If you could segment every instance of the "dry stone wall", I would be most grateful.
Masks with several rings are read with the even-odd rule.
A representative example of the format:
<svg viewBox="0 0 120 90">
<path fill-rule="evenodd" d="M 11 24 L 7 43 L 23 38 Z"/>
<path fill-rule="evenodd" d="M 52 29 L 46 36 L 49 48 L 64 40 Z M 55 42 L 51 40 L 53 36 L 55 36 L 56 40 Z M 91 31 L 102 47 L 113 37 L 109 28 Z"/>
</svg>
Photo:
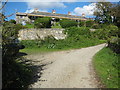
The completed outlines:
<svg viewBox="0 0 120 90">
<path fill-rule="evenodd" d="M 45 29 L 24 29 L 19 31 L 19 35 L 18 35 L 20 40 L 34 40 L 39 38 L 44 39 L 44 37 L 51 35 L 55 38 L 58 39 L 65 39 L 66 35 L 64 34 L 63 33 L 64 29 L 53 29 L 49 28 L 51 29 L 47 29 L 43 28 Z"/>
</svg>

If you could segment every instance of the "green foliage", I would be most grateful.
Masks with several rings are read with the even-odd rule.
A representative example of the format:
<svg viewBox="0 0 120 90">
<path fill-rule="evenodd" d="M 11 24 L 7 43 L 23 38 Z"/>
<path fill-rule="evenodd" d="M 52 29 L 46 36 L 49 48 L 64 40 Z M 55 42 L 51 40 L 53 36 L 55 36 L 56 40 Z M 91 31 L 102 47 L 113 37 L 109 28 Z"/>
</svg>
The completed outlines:
<svg viewBox="0 0 120 90">
<path fill-rule="evenodd" d="M 34 24 L 26 24 L 25 27 L 28 28 L 34 28 Z"/>
<path fill-rule="evenodd" d="M 80 28 L 81 27 L 85 26 L 85 21 L 80 21 L 79 24 Z"/>
<path fill-rule="evenodd" d="M 109 37 L 112 36 L 118 36 L 118 27 L 114 25 L 110 25 L 106 28 L 109 29 Z"/>
<path fill-rule="evenodd" d="M 94 21 L 92 20 L 88 20 L 90 21 L 86 21 L 86 27 L 91 27 L 94 23 Z"/>
<path fill-rule="evenodd" d="M 98 38 L 103 40 L 107 40 L 108 38 L 108 30 L 102 29 L 98 29 L 92 32 L 93 37 Z"/>
<path fill-rule="evenodd" d="M 61 27 L 59 22 L 56 22 L 55 25 L 54 25 L 50 28 L 63 28 Z"/>
<path fill-rule="evenodd" d="M 80 28 L 73 27 L 69 27 L 71 28 L 67 28 L 65 31 L 66 34 L 67 32 L 67 37 L 71 37 L 83 35 L 87 37 L 90 37 L 90 32 L 89 28 L 85 27 L 78 27 Z"/>
<path fill-rule="evenodd" d="M 60 24 L 62 28 L 66 28 L 76 26 L 77 28 L 78 22 L 74 21 L 75 20 L 70 20 L 62 19 L 64 20 L 60 20 Z"/>
<path fill-rule="evenodd" d="M 29 47 L 30 48 L 37 47 L 37 41 L 35 40 L 27 40 L 27 43 L 26 40 L 23 40 L 20 42 L 23 46 L 24 44 L 26 49 L 27 48 Z"/>
<path fill-rule="evenodd" d="M 26 90 L 25 88 L 27 88 L 30 82 L 31 78 L 31 72 L 32 68 L 31 70 L 28 65 L 27 66 L 25 62 L 23 62 L 24 58 L 21 60 L 21 57 L 18 57 L 17 55 L 19 51 L 19 44 L 14 42 L 17 40 L 18 36 L 18 31 L 23 28 L 23 26 L 19 24 L 14 24 L 9 22 L 5 22 L 4 24 L 3 22 L 2 35 L 2 71 L 3 69 L 2 73 L 3 77 L 2 75 L 2 88 L 21 88 L 19 89 L 23 90 L 23 87 Z"/>
<path fill-rule="evenodd" d="M 98 37 L 96 38 L 107 40 L 108 39 L 112 36 L 119 36 L 117 35 L 118 33 L 118 27 L 114 25 L 106 25 L 108 26 L 104 25 L 101 25 L 102 28 L 98 29 L 96 29 L 96 30 L 91 33 L 93 33 L 93 37 Z"/>
<path fill-rule="evenodd" d="M 66 49 L 79 48 L 91 46 L 95 45 L 106 42 L 102 40 L 100 40 L 97 38 L 92 38 L 91 32 L 90 32 L 89 28 L 85 27 L 79 27 L 81 28 L 73 27 L 69 27 L 71 28 L 66 28 L 66 29 L 64 33 L 68 34 L 67 35 L 66 39 L 60 40 L 56 40 L 53 36 L 49 36 L 44 39 L 45 40 L 39 40 L 41 39 L 33 41 L 32 40 L 30 41 L 28 40 L 22 41 L 22 45 L 23 44 L 28 48 L 36 47 L 39 48 L 54 49 L 54 50 L 59 49 L 57 50 L 62 49 Z"/>
<path fill-rule="evenodd" d="M 96 4 L 96 8 L 97 8 L 94 13 L 95 17 L 96 16 L 95 20 L 100 23 L 101 20 L 103 23 L 111 23 L 112 21 L 111 15 L 112 17 L 111 12 L 114 12 L 112 10 L 113 4 L 109 2 L 99 2 L 97 3 Z"/>
<path fill-rule="evenodd" d="M 46 17 L 42 18 L 39 18 L 35 20 L 34 25 L 36 28 L 50 28 L 51 27 L 51 23 L 50 18 Z"/>
<path fill-rule="evenodd" d="M 11 57 L 6 57 L 4 58 L 4 62 L 2 64 L 2 71 L 3 69 L 2 76 L 3 74 L 2 81 L 3 79 L 2 86 L 4 88 L 19 88 L 19 90 L 26 90 L 31 83 L 32 77 L 33 79 L 33 75 L 32 71 L 33 73 L 33 67 L 32 69 L 31 64 L 26 64 L 26 61 L 28 61 L 23 58 L 13 57 L 13 56 Z"/>
<path fill-rule="evenodd" d="M 112 36 L 112 37 L 108 39 L 108 47 L 112 49 L 114 52 L 119 53 L 120 53 L 120 38 Z"/>
<path fill-rule="evenodd" d="M 90 27 L 94 29 L 99 29 L 100 27 L 100 25 L 98 24 L 94 24 Z"/>
<path fill-rule="evenodd" d="M 11 23 L 16 24 L 16 21 L 12 19 L 8 22 Z"/>
<path fill-rule="evenodd" d="M 97 53 L 94 57 L 94 59 L 93 63 L 97 74 L 100 78 L 101 82 L 107 87 L 105 88 L 118 88 L 119 86 L 119 82 L 118 84 L 119 79 L 118 72 L 119 72 L 119 68 L 120 64 L 119 65 L 118 61 L 120 57 L 120 55 L 115 53 L 110 49 L 109 48 L 105 48 L 103 49 Z"/>
</svg>

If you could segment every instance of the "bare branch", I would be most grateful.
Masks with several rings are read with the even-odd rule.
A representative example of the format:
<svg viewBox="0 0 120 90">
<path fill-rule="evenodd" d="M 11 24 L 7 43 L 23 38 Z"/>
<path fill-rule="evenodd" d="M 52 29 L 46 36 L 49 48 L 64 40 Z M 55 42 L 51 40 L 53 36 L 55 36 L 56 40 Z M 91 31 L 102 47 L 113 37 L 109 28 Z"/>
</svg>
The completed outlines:
<svg viewBox="0 0 120 90">
<path fill-rule="evenodd" d="M 5 2 L 0 9 L 1 10 L 4 8 L 8 1 L 8 0 L 5 1 Z"/>
<path fill-rule="evenodd" d="M 14 13 L 12 14 L 11 14 L 7 16 L 5 16 L 6 18 L 11 16 L 15 14 Z"/>
</svg>

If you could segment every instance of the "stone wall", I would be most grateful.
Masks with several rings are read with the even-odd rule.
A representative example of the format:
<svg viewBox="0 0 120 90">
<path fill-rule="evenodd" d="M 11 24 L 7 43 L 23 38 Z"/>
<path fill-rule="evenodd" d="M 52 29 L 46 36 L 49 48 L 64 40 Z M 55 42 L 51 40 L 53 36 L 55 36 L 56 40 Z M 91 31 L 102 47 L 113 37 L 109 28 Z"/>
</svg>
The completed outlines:
<svg viewBox="0 0 120 90">
<path fill-rule="evenodd" d="M 53 29 L 49 28 L 51 29 L 24 29 L 19 31 L 19 39 L 22 40 L 31 40 L 38 39 L 39 38 L 44 39 L 44 37 L 51 35 L 55 37 L 57 39 L 65 39 L 66 35 L 64 33 L 63 35 L 63 30 L 65 29 Z"/>
</svg>

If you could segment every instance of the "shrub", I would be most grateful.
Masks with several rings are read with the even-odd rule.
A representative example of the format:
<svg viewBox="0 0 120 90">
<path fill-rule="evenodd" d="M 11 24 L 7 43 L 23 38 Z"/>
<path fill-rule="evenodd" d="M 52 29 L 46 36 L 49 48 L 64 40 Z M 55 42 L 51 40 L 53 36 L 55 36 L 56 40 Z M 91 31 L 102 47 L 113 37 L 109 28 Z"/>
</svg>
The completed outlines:
<svg viewBox="0 0 120 90">
<path fill-rule="evenodd" d="M 29 65 L 26 65 L 26 64 L 21 57 L 20 57 L 15 54 L 18 54 L 19 50 L 19 45 L 15 43 L 15 39 L 17 39 L 18 34 L 18 30 L 21 29 L 22 25 L 18 24 L 15 25 L 15 24 L 8 22 L 7 22 L 3 24 L 2 33 L 2 72 L 3 70 L 2 75 L 2 86 L 3 90 L 5 87 L 6 89 L 9 88 L 21 88 L 21 90 L 23 90 L 23 87 L 26 90 L 26 89 L 30 83 L 32 77 L 31 76 L 32 69 L 29 68 Z"/>
<path fill-rule="evenodd" d="M 75 26 L 79 25 L 77 24 L 79 23 L 73 20 L 68 20 L 64 19 L 60 21 L 60 24 L 62 28 L 66 28 Z"/>
<path fill-rule="evenodd" d="M 92 32 L 93 37 L 95 37 L 103 40 L 107 40 L 108 36 L 108 32 L 110 31 L 103 29 L 98 29 Z"/>
<path fill-rule="evenodd" d="M 94 21 L 92 20 L 88 20 L 90 21 L 86 21 L 86 27 L 91 27 L 94 23 Z"/>
<path fill-rule="evenodd" d="M 16 24 L 16 21 L 12 19 L 8 22 L 11 23 Z"/>
<path fill-rule="evenodd" d="M 100 28 L 99 24 L 94 24 L 90 27 L 94 29 L 99 29 Z"/>
<path fill-rule="evenodd" d="M 80 21 L 79 24 L 80 27 L 85 26 L 85 21 Z"/>
<path fill-rule="evenodd" d="M 76 27 L 71 27 L 66 29 L 65 28 L 65 33 L 67 33 L 67 37 L 72 37 L 82 35 L 89 37 L 90 36 L 90 32 L 89 28 L 85 27 L 78 27 L 80 28 Z"/>
<path fill-rule="evenodd" d="M 36 44 L 39 46 L 40 47 L 44 46 L 48 48 L 54 48 L 55 46 L 55 44 L 57 40 L 52 36 L 48 36 L 43 39 L 45 40 L 41 40 L 41 42 Z"/>
<path fill-rule="evenodd" d="M 109 29 L 109 37 L 112 36 L 118 36 L 118 31 L 119 33 L 118 28 L 118 27 L 114 25 L 110 25 L 108 26 L 107 27 L 108 31 Z"/>
<path fill-rule="evenodd" d="M 24 29 L 27 28 L 27 27 L 20 24 L 15 24 L 13 28 L 16 30 Z"/>
<path fill-rule="evenodd" d="M 46 17 L 42 18 L 39 18 L 35 20 L 34 24 L 36 28 L 50 28 L 51 26 L 51 22 L 50 18 Z"/>
<path fill-rule="evenodd" d="M 27 28 L 34 28 L 34 24 L 29 24 L 31 23 L 27 24 L 24 26 Z"/>
</svg>

